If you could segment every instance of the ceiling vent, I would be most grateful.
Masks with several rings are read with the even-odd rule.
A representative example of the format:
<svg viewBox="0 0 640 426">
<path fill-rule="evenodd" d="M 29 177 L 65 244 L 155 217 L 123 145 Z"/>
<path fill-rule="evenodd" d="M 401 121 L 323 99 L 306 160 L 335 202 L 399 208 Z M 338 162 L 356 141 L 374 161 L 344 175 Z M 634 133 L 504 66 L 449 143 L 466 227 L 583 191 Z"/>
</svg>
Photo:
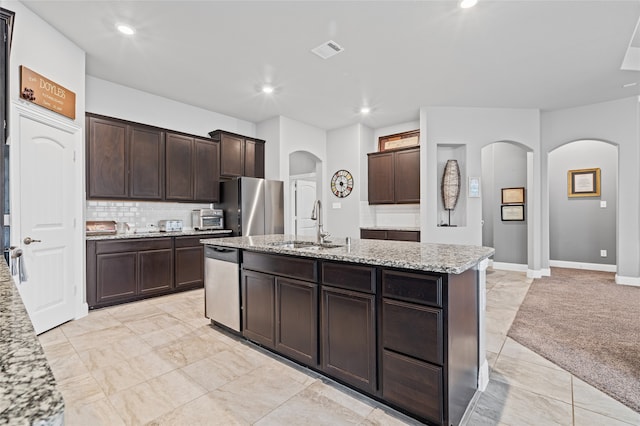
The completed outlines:
<svg viewBox="0 0 640 426">
<path fill-rule="evenodd" d="M 327 59 L 335 55 L 344 51 L 344 48 L 339 45 L 335 42 L 331 40 L 328 41 L 313 49 L 311 51 L 318 56 L 323 59 Z"/>
</svg>

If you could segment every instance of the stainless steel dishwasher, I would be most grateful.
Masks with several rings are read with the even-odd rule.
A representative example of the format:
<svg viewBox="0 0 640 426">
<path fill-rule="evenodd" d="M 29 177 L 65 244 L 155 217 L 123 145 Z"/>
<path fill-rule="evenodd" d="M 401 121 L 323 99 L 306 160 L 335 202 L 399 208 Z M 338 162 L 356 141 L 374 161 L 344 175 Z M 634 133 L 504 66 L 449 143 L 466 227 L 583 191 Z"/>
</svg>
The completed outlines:
<svg viewBox="0 0 640 426">
<path fill-rule="evenodd" d="M 240 284 L 239 257 L 240 253 L 239 249 L 206 245 L 205 250 L 205 316 L 214 322 L 237 332 L 241 332 L 240 307 Z"/>
</svg>

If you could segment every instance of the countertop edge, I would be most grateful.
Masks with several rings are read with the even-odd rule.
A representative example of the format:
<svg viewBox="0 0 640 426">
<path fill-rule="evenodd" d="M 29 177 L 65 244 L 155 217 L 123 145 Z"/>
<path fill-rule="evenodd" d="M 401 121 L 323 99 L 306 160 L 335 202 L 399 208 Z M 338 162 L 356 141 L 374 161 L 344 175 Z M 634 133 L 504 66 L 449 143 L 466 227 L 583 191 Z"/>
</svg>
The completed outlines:
<svg viewBox="0 0 640 426">
<path fill-rule="evenodd" d="M 229 236 L 233 231 L 224 229 L 222 230 L 209 230 L 207 231 L 191 230 L 168 232 L 145 232 L 129 234 L 126 233 L 122 234 L 89 235 L 84 236 L 86 241 L 118 240 L 127 239 L 157 238 L 168 237 L 196 236 L 215 235 L 220 235 Z"/>
<path fill-rule="evenodd" d="M 4 372 L 0 377 L 0 388 L 4 389 L 0 394 L 0 424 L 64 425 L 64 411 L 65 405 L 63 397 L 56 385 L 56 381 L 34 329 L 16 285 L 5 262 L 0 265 L 0 334 L 3 338 L 0 342 L 0 363 Z"/>
<path fill-rule="evenodd" d="M 277 241 L 285 241 L 294 237 L 289 235 L 274 235 L 254 237 L 237 237 L 217 239 L 204 239 L 200 240 L 202 244 L 226 246 L 256 252 L 296 256 L 317 259 L 355 263 L 368 265 L 438 273 L 459 274 L 473 267 L 482 261 L 492 256 L 496 251 L 492 248 L 477 246 L 468 246 L 449 244 L 437 244 L 373 240 L 363 240 L 353 239 L 350 248 L 344 247 L 323 249 L 319 251 L 302 248 L 287 248 L 271 245 L 270 240 Z M 451 255 L 454 251 L 458 256 L 455 260 L 451 260 Z M 470 253 L 461 255 L 459 251 L 466 251 Z M 412 255 L 420 260 L 411 260 Z M 428 256 L 433 251 L 436 255 Z"/>
</svg>

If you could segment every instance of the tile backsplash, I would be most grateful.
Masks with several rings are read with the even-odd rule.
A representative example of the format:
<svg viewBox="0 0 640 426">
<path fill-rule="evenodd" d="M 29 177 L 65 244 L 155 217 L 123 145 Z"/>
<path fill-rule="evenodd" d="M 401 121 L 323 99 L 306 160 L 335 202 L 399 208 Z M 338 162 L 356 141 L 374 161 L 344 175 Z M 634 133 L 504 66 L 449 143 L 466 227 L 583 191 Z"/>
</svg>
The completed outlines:
<svg viewBox="0 0 640 426">
<path fill-rule="evenodd" d="M 211 204 L 156 202 L 126 201 L 95 201 L 86 201 L 85 208 L 85 217 L 87 221 L 104 220 L 113 220 L 117 222 L 126 222 L 135 225 L 135 229 L 152 229 L 158 225 L 158 221 L 167 219 L 170 220 L 182 220 L 184 229 L 187 230 L 192 229 L 191 216 L 191 211 L 195 209 L 206 208 L 210 208 Z"/>
</svg>

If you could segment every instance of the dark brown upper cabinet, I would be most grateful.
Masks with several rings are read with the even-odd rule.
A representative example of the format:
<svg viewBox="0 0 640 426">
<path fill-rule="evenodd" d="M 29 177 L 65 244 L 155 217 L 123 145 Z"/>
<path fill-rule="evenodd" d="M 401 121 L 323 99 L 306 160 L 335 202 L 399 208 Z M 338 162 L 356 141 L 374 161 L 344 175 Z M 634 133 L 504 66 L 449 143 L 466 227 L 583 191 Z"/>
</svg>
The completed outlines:
<svg viewBox="0 0 640 426">
<path fill-rule="evenodd" d="M 164 196 L 164 151 L 165 135 L 162 130 L 151 127 L 129 123 L 104 117 L 88 115 L 87 126 L 87 198 L 135 199 L 148 200 L 162 200 Z"/>
<path fill-rule="evenodd" d="M 412 147 L 398 150 L 373 153 L 368 153 L 368 188 L 369 204 L 397 204 L 420 203 L 420 149 Z"/>
<path fill-rule="evenodd" d="M 230 178 L 244 176 L 262 178 L 264 177 L 264 145 L 265 141 L 219 130 L 208 133 L 212 139 L 220 142 L 220 176 Z"/>
<path fill-rule="evenodd" d="M 168 133 L 166 140 L 166 199 L 176 201 L 186 201 L 219 202 L 219 146 L 217 142 L 206 139 L 201 139 L 181 134 Z"/>
</svg>

